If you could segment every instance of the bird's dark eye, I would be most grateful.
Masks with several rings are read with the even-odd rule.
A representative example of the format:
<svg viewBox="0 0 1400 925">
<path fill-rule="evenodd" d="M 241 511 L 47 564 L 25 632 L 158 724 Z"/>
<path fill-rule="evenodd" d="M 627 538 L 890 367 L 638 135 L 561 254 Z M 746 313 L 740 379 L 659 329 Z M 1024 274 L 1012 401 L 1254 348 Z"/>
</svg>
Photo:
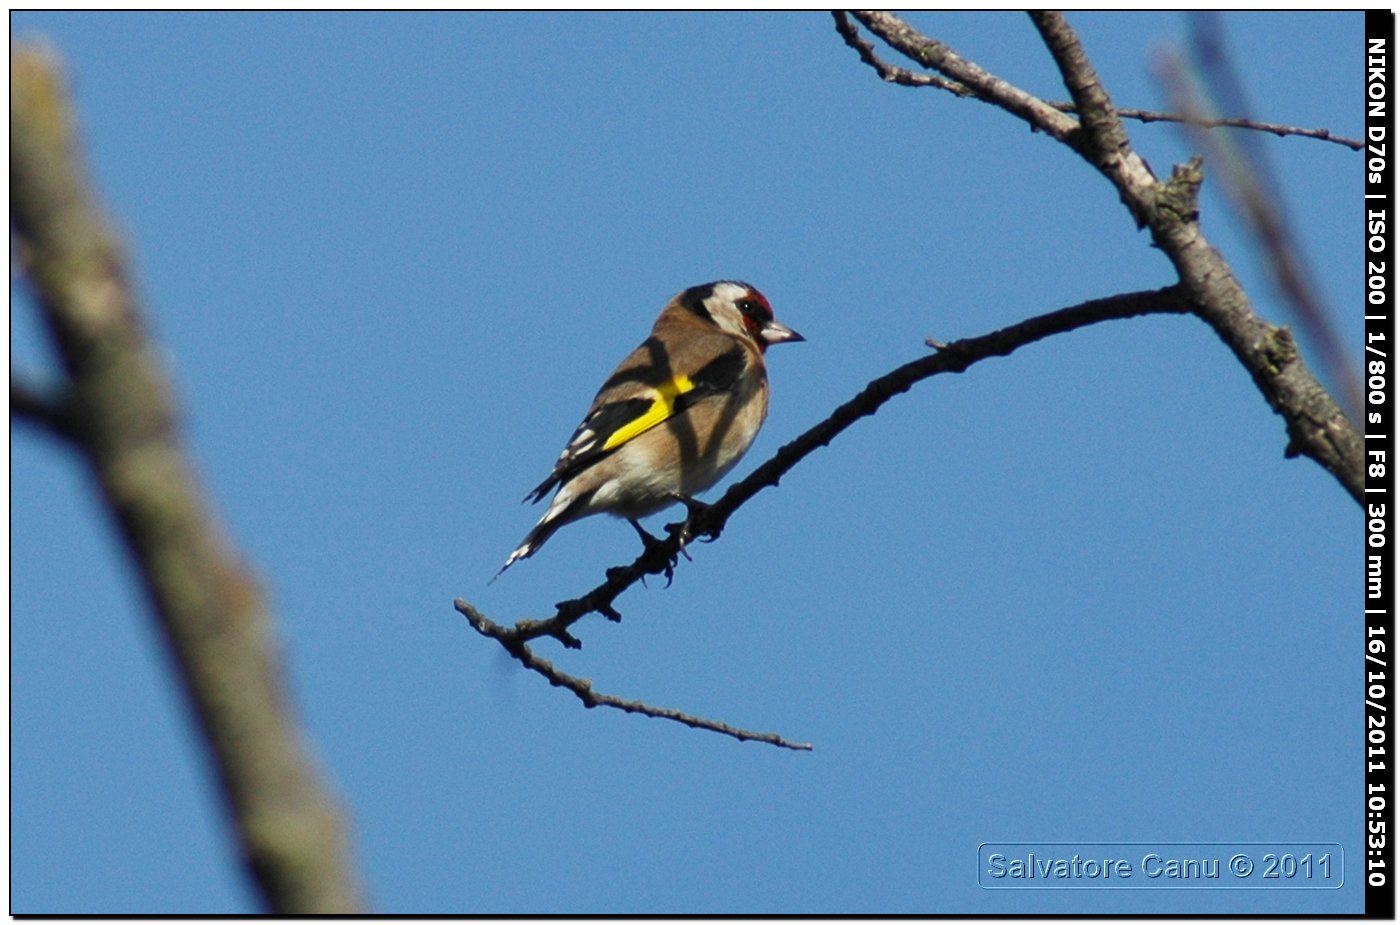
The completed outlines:
<svg viewBox="0 0 1400 925">
<path fill-rule="evenodd" d="M 740 300 L 737 304 L 741 313 L 748 317 L 758 319 L 764 319 L 764 314 L 761 305 L 755 300 L 746 298 Z"/>
</svg>

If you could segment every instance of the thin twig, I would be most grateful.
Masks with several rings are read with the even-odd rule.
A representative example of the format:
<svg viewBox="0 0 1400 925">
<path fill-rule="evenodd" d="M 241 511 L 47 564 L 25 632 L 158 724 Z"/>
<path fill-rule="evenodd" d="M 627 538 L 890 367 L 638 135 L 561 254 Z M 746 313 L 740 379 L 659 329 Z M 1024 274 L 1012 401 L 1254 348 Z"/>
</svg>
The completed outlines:
<svg viewBox="0 0 1400 925">
<path fill-rule="evenodd" d="M 937 71 L 967 89 L 972 96 L 993 104 L 1022 119 L 1031 126 L 1070 146 L 1075 146 L 1079 124 L 1077 120 L 1053 108 L 1043 100 L 1009 83 L 959 55 L 948 45 L 920 33 L 898 17 L 881 11 L 850 11 L 852 15 L 887 44 L 915 62 Z"/>
<path fill-rule="evenodd" d="M 973 92 L 958 82 L 947 80 L 936 74 L 917 73 L 888 63 L 876 54 L 872 43 L 864 39 L 843 10 L 832 11 L 837 31 L 849 46 L 856 50 L 862 61 L 871 66 L 886 82 L 913 87 L 932 87 L 950 92 L 960 97 L 970 96 Z"/>
<path fill-rule="evenodd" d="M 1294 136 L 1329 142 L 1359 151 L 1364 148 L 1364 142 L 1358 139 L 1336 135 L 1326 128 L 1308 129 L 1295 126 L 1266 122 L 1245 118 L 1206 117 L 1179 112 L 1162 112 L 1116 107 L 1115 112 L 1120 118 L 1131 119 L 1145 123 L 1163 122 L 1184 124 L 1193 128 L 1207 129 L 1236 128 L 1271 134 L 1280 137 Z M 1053 101 L 1048 104 L 1062 112 L 1071 113 L 1076 111 L 1073 102 Z"/>
<path fill-rule="evenodd" d="M 813 747 L 810 743 L 792 742 L 775 733 L 757 733 L 669 708 L 653 706 L 640 701 L 626 700 L 596 691 L 589 680 L 571 675 L 556 668 L 551 662 L 536 655 L 527 644 L 506 628 L 492 621 L 464 600 L 456 599 L 453 605 L 479 633 L 497 640 L 524 666 L 546 678 L 552 685 L 569 689 L 588 708 L 603 706 L 641 715 L 678 722 L 692 728 L 712 731 L 742 741 L 754 741 L 798 751 L 811 751 Z"/>
<path fill-rule="evenodd" d="M 1326 128 L 1311 129 L 1244 118 L 1207 118 L 1190 114 L 1159 112 L 1133 108 L 1115 108 L 1118 117 L 1148 123 L 1162 122 L 1181 123 L 1204 129 L 1236 128 L 1273 134 L 1280 137 L 1295 136 L 1325 141 L 1360 151 L 1364 146 L 1364 141 L 1336 135 Z M 885 82 L 903 86 L 941 89 L 962 97 L 975 96 L 964 84 L 934 74 L 920 73 L 896 66 L 880 58 L 875 52 L 873 44 L 862 37 L 844 10 L 832 11 L 838 33 Z M 1076 114 L 1078 109 L 1072 101 L 1049 101 L 1049 106 L 1063 113 Z"/>
</svg>

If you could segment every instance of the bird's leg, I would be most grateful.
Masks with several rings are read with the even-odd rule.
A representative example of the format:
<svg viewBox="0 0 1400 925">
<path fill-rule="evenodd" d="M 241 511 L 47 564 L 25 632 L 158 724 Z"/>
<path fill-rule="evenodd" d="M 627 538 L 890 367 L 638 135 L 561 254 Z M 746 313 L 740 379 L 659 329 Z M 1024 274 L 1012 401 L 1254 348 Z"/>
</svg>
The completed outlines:
<svg viewBox="0 0 1400 925">
<path fill-rule="evenodd" d="M 648 532 L 640 523 L 636 518 L 628 518 L 627 521 L 634 529 L 648 551 L 652 551 L 658 547 L 664 546 L 664 541 Z"/>
<path fill-rule="evenodd" d="M 658 554 L 666 557 L 667 563 L 664 567 L 663 573 L 667 579 L 667 588 L 673 582 L 674 568 L 677 562 L 677 553 L 671 552 L 667 547 L 666 542 L 647 532 L 635 518 L 627 518 L 629 522 L 637 532 L 644 545 L 647 554 Z M 683 550 L 679 551 L 683 554 Z"/>
</svg>

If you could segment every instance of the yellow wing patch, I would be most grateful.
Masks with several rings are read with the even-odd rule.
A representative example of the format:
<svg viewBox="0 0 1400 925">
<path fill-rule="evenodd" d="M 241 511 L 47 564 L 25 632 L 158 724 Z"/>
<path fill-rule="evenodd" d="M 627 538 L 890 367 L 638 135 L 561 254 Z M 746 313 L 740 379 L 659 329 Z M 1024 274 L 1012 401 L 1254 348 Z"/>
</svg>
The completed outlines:
<svg viewBox="0 0 1400 925">
<path fill-rule="evenodd" d="M 676 402 L 679 397 L 693 390 L 695 386 L 689 377 L 679 375 L 651 390 L 652 403 L 645 412 L 617 429 L 608 437 L 602 447 L 604 451 L 614 449 L 653 427 L 671 418 L 676 412 Z"/>
</svg>

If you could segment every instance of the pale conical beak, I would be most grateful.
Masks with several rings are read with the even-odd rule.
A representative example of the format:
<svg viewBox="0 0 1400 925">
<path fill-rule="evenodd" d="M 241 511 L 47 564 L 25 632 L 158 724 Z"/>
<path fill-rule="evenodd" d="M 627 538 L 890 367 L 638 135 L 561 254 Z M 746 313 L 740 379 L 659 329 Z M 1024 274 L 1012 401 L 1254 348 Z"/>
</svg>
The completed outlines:
<svg viewBox="0 0 1400 925">
<path fill-rule="evenodd" d="M 779 343 L 805 341 L 805 337 L 794 330 L 774 320 L 765 323 L 759 332 L 761 339 L 767 344 L 775 344 Z"/>
</svg>

